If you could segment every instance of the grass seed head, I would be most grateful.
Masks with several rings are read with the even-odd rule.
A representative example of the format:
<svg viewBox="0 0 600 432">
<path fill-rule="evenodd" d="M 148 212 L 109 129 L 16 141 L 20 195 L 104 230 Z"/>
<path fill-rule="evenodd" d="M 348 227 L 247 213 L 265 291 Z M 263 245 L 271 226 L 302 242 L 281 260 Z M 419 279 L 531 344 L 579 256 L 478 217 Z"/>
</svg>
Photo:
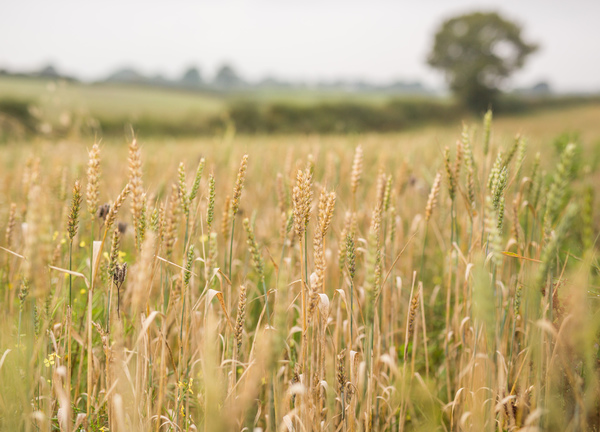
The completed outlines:
<svg viewBox="0 0 600 432">
<path fill-rule="evenodd" d="M 81 189 L 80 181 L 76 181 L 73 188 L 72 202 L 70 212 L 68 218 L 68 223 L 67 230 L 69 238 L 72 242 L 78 230 L 80 209 L 82 200 Z"/>
<path fill-rule="evenodd" d="M 204 170 L 205 164 L 205 159 L 203 158 L 202 157 L 197 168 L 193 183 L 190 192 L 189 197 L 189 201 L 192 202 L 196 197 L 198 193 L 200 185 L 202 175 Z"/>
<path fill-rule="evenodd" d="M 361 179 L 363 167 L 363 151 L 362 146 L 359 145 L 356 149 L 352 166 L 351 179 L 351 191 L 353 196 L 356 196 L 357 189 Z"/>
<path fill-rule="evenodd" d="M 432 215 L 433 211 L 437 204 L 437 198 L 439 194 L 440 190 L 441 180 L 441 174 L 442 173 L 438 172 L 435 177 L 428 199 L 426 206 L 425 213 L 425 219 L 427 223 Z"/>
<path fill-rule="evenodd" d="M 248 159 L 248 155 L 246 153 L 242 158 L 237 176 L 235 185 L 233 191 L 233 195 L 231 203 L 231 210 L 232 216 L 234 219 L 238 212 L 241 195 L 245 180 L 247 168 Z"/>
<path fill-rule="evenodd" d="M 95 217 L 98 210 L 99 196 L 99 190 L 98 186 L 100 173 L 100 150 L 98 144 L 95 143 L 89 153 L 89 157 L 87 175 L 87 186 L 86 191 L 87 207 L 88 211 L 92 218 Z"/>
</svg>

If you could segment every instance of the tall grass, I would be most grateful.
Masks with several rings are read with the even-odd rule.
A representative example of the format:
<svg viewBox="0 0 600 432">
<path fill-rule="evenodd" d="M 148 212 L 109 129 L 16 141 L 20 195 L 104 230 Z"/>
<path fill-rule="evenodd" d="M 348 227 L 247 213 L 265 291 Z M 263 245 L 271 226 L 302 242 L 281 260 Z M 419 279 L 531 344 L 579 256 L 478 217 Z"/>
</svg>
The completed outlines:
<svg viewBox="0 0 600 432">
<path fill-rule="evenodd" d="M 468 126 L 445 140 L 458 144 L 427 155 L 414 149 L 405 157 L 371 140 L 328 146 L 308 137 L 305 148 L 276 150 L 221 141 L 201 156 L 190 146 L 180 164 L 171 160 L 167 148 L 157 155 L 134 140 L 127 156 L 115 145 L 93 146 L 88 157 L 54 153 L 54 147 L 31 147 L 37 154 L 26 162 L 15 148 L 14 165 L 5 175 L 0 192 L 0 216 L 6 231 L 1 248 L 0 287 L 0 429 L 5 430 L 156 430 L 285 430 L 390 431 L 600 430 L 599 331 L 599 267 L 596 256 L 598 230 L 594 198 L 598 176 L 591 165 L 580 169 L 572 163 L 576 145 L 566 145 L 558 159 L 530 157 L 523 136 L 510 141 L 496 134 L 488 113 L 480 135 Z M 87 212 L 92 220 L 78 217 L 82 200 L 78 181 L 88 165 Z M 73 198 L 65 192 L 74 183 Z"/>
</svg>

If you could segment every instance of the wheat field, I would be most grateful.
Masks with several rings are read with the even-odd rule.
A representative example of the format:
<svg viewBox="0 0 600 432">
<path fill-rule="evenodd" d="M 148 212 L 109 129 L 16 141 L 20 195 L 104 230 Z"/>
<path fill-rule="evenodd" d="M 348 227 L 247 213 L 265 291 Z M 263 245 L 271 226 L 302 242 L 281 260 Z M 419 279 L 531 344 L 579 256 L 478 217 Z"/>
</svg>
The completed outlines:
<svg viewBox="0 0 600 432">
<path fill-rule="evenodd" d="M 231 131 L 222 137 L 183 142 L 146 142 L 139 136 L 117 142 L 54 141 L 4 147 L 0 188 L 0 306 L 0 430 L 49 431 L 258 431 L 600 431 L 600 269 L 597 258 L 598 214 L 594 199 L 599 182 L 598 131 L 593 127 L 550 143 L 558 124 L 566 125 L 573 118 L 554 112 L 541 119 L 494 121 L 490 113 L 483 119 L 426 133 L 329 137 L 237 137 Z M 598 108 L 574 115 L 584 128 L 594 124 Z"/>
</svg>

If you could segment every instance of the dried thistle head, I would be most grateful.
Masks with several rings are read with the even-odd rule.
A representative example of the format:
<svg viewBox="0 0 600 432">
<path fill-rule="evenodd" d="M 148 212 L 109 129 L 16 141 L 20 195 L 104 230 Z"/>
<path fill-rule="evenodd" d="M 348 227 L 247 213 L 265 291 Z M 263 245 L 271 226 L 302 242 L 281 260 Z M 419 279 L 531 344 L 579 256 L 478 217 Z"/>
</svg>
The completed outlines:
<svg viewBox="0 0 600 432">
<path fill-rule="evenodd" d="M 98 219 L 100 219 L 104 222 L 105 222 L 111 207 L 109 203 L 106 203 L 100 206 L 99 205 L 96 215 Z"/>
<path fill-rule="evenodd" d="M 72 198 L 72 202 L 70 212 L 68 218 L 67 233 L 68 231 L 69 238 L 72 242 L 78 230 L 79 218 L 80 209 L 82 200 L 81 190 L 81 186 L 78 180 L 74 185 Z"/>
<path fill-rule="evenodd" d="M 120 222 L 117 223 L 117 228 L 120 234 L 123 235 L 124 235 L 127 230 L 128 224 L 125 222 L 120 221 Z"/>
<path fill-rule="evenodd" d="M 98 209 L 99 195 L 98 185 L 100 173 L 100 150 L 98 145 L 96 142 L 89 152 L 89 156 L 87 174 L 87 181 L 86 198 L 88 211 L 92 218 L 95 216 Z"/>
<path fill-rule="evenodd" d="M 125 280 L 127 275 L 127 271 L 128 267 L 126 262 L 122 264 L 116 264 L 115 267 L 113 274 L 113 282 L 117 288 L 121 287 Z"/>
</svg>

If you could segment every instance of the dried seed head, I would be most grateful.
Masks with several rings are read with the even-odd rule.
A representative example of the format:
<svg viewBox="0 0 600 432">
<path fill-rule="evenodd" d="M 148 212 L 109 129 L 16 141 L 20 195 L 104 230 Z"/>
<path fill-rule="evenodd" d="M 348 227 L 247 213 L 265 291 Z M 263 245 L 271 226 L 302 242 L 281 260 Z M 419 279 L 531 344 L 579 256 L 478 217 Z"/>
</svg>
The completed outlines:
<svg viewBox="0 0 600 432">
<path fill-rule="evenodd" d="M 338 385 L 339 394 L 343 394 L 346 388 L 347 382 L 345 371 L 345 354 L 346 352 L 344 348 L 337 356 L 337 363 L 336 374 Z"/>
<path fill-rule="evenodd" d="M 245 320 L 246 296 L 246 287 L 242 285 L 240 288 L 239 294 L 237 314 L 236 323 L 234 331 L 234 335 L 237 345 L 238 355 L 241 348 L 242 342 L 242 337 L 244 326 Z"/>
<path fill-rule="evenodd" d="M 243 223 L 247 236 L 247 242 L 252 259 L 253 264 L 258 275 L 260 281 L 264 281 L 265 276 L 264 271 L 264 261 L 260 252 L 256 241 L 253 227 L 251 226 L 248 218 L 243 219 Z"/>
<path fill-rule="evenodd" d="M 189 196 L 189 202 L 193 201 L 196 197 L 198 193 L 199 187 L 205 164 L 205 159 L 203 158 L 202 157 L 197 168 L 196 174 L 194 180 Z"/>
<path fill-rule="evenodd" d="M 554 177 L 547 194 L 546 209 L 544 215 L 543 222 L 546 238 L 548 237 L 552 226 L 557 217 L 571 177 L 572 168 L 576 149 L 576 145 L 571 143 L 566 146 L 561 155 Z"/>
<path fill-rule="evenodd" d="M 503 166 L 508 166 L 516 154 L 518 149 L 519 149 L 522 138 L 520 134 L 517 134 L 513 143 L 508 153 L 508 154 L 503 162 Z"/>
<path fill-rule="evenodd" d="M 408 332 L 407 341 L 411 341 L 410 340 L 414 331 L 414 327 L 417 311 L 419 306 L 419 302 L 421 286 L 420 285 L 412 299 L 410 304 L 408 317 L 407 328 Z"/>
<path fill-rule="evenodd" d="M 238 212 L 241 194 L 244 185 L 248 159 L 248 155 L 246 153 L 242 158 L 236 180 L 235 186 L 233 190 L 233 197 L 231 203 L 231 209 L 232 217 L 236 216 Z"/>
<path fill-rule="evenodd" d="M 181 206 L 183 214 L 187 217 L 189 217 L 189 208 L 190 204 L 189 199 L 187 192 L 186 178 L 184 162 L 180 162 L 178 169 L 178 190 L 179 202 Z"/>
<path fill-rule="evenodd" d="M 487 186 L 488 190 L 493 191 L 498 180 L 498 178 L 503 167 L 503 155 L 501 151 L 500 151 L 497 156 L 488 178 L 488 182 Z"/>
<path fill-rule="evenodd" d="M 232 216 L 231 209 L 231 200 L 228 194 L 225 200 L 224 207 L 222 215 L 221 230 L 225 243 L 229 239 L 230 231 L 231 220 Z"/>
<path fill-rule="evenodd" d="M 355 219 L 353 213 L 348 210 L 345 215 L 344 222 L 344 227 L 339 238 L 338 243 L 339 247 L 338 252 L 338 268 L 341 274 L 343 273 L 346 265 L 347 251 L 347 236 L 350 235 L 354 240 L 354 227 Z"/>
<path fill-rule="evenodd" d="M 346 248 L 346 257 L 348 272 L 351 280 L 354 280 L 356 269 L 356 255 L 355 242 L 352 234 L 348 233 L 345 240 Z"/>
<path fill-rule="evenodd" d="M 100 173 L 100 150 L 98 144 L 95 143 L 89 153 L 89 157 L 87 175 L 87 184 L 86 195 L 88 211 L 93 219 L 98 209 L 99 195 L 98 185 Z"/>
<path fill-rule="evenodd" d="M 517 244 L 518 246 L 519 244 L 520 236 L 520 232 L 519 213 L 518 215 L 519 207 L 519 202 L 516 198 L 513 202 L 513 213 L 512 215 L 513 217 L 512 234 Z"/>
<path fill-rule="evenodd" d="M 352 167 L 351 180 L 351 191 L 353 196 L 355 197 L 358 186 L 360 182 L 362 173 L 363 157 L 363 151 L 362 146 L 359 145 L 356 149 Z"/>
<path fill-rule="evenodd" d="M 475 164 L 471 146 L 469 134 L 466 126 L 464 125 L 461 139 L 464 153 L 465 157 L 465 166 L 467 173 L 467 196 L 470 207 L 471 214 L 473 214 L 475 210 Z"/>
<path fill-rule="evenodd" d="M 310 298 L 308 314 L 309 322 L 313 314 L 319 301 L 319 293 L 323 292 L 325 272 L 325 266 L 326 268 L 324 253 L 323 237 L 318 230 L 314 233 L 313 246 L 314 272 L 311 277 L 309 289 L 310 289 Z"/>
<path fill-rule="evenodd" d="M 313 194 L 312 189 L 312 175 L 309 170 L 303 171 L 298 169 L 296 185 L 293 190 L 294 222 L 296 233 L 301 241 L 309 222 Z"/>
<path fill-rule="evenodd" d="M 78 229 L 79 217 L 81 202 L 82 202 L 81 187 L 79 181 L 76 181 L 74 185 L 72 199 L 72 203 L 70 212 L 68 218 L 68 224 L 67 229 L 70 241 L 73 241 L 73 239 L 77 233 Z"/>
<path fill-rule="evenodd" d="M 152 212 L 150 219 L 150 228 L 154 233 L 159 234 L 160 228 L 160 208 L 155 205 Z"/>
<path fill-rule="evenodd" d="M 192 273 L 191 269 L 194 261 L 194 245 L 190 245 L 187 255 L 186 259 L 186 263 L 183 274 L 183 285 L 185 288 L 189 287 L 190 282 L 192 274 Z"/>
<path fill-rule="evenodd" d="M 210 174 L 209 179 L 209 193 L 208 197 L 207 220 L 207 232 L 212 233 L 212 226 L 214 221 L 215 199 L 216 195 L 215 188 L 215 179 L 213 175 L 214 174 Z"/>
<path fill-rule="evenodd" d="M 427 223 L 430 220 L 432 213 L 437 204 L 437 198 L 439 194 L 441 181 L 441 174 L 442 173 L 438 172 L 435 177 L 428 199 L 425 211 L 425 219 Z"/>
<path fill-rule="evenodd" d="M 385 190 L 387 182 L 387 177 L 385 173 L 380 170 L 377 179 L 376 193 L 377 205 L 383 208 L 384 206 L 384 200 Z"/>
<path fill-rule="evenodd" d="M 392 188 L 393 178 L 390 174 L 387 178 L 387 180 L 384 192 L 383 201 L 383 211 L 386 212 L 389 210 L 390 205 Z"/>
<path fill-rule="evenodd" d="M 173 184 L 165 217 L 164 238 L 166 254 L 169 259 L 172 255 L 173 249 L 176 240 L 177 230 L 177 225 L 179 213 L 178 198 L 178 185 Z"/>
<path fill-rule="evenodd" d="M 141 246 L 141 239 L 138 238 L 138 232 L 137 228 L 140 220 L 143 207 L 143 198 L 144 194 L 142 178 L 142 171 L 141 150 L 136 139 L 134 139 L 129 147 L 129 184 L 132 197 L 131 210 L 133 218 L 133 223 L 136 228 L 136 246 L 138 250 Z"/>
<path fill-rule="evenodd" d="M 119 253 L 120 241 L 120 236 L 118 230 L 114 230 L 112 237 L 111 249 L 110 251 L 108 269 L 108 273 L 109 277 L 113 277 L 117 269 Z"/>
<path fill-rule="evenodd" d="M 450 159 L 450 152 L 449 147 L 446 146 L 444 152 L 444 162 L 446 173 L 448 190 L 451 200 L 454 200 L 456 192 L 456 181 L 455 172 L 452 166 Z"/>
<path fill-rule="evenodd" d="M 320 196 L 319 202 L 318 225 L 318 230 L 321 237 L 325 236 L 331 223 L 333 215 L 335 204 L 336 196 L 335 192 L 327 192 L 323 189 Z"/>
<path fill-rule="evenodd" d="M 130 187 L 128 183 L 117 198 L 115 202 L 111 207 L 106 218 L 105 227 L 106 231 L 110 230 L 115 222 L 117 213 L 127 197 L 130 192 Z"/>
</svg>

